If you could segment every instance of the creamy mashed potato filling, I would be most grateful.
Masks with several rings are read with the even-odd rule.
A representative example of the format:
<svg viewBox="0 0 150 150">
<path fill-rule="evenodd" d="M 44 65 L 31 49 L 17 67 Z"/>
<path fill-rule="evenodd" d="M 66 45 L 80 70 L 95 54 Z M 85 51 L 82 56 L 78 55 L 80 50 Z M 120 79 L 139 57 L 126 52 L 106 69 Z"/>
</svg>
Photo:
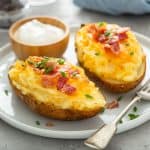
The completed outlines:
<svg viewBox="0 0 150 150">
<path fill-rule="evenodd" d="M 142 64 L 143 60 L 145 56 L 144 55 L 141 47 L 134 34 L 129 30 L 131 29 L 123 28 L 113 24 L 102 23 L 104 24 L 94 24 L 86 25 L 79 30 L 76 36 L 76 44 L 80 51 L 77 51 L 78 56 L 79 60 L 83 65 L 84 67 L 90 69 L 88 70 L 95 73 L 95 74 L 103 79 L 108 79 L 114 81 L 120 81 L 129 82 L 138 78 L 140 74 L 139 70 Z M 114 50 L 109 49 L 111 45 L 109 45 L 109 44 L 113 38 L 117 40 L 117 36 L 122 38 L 119 42 L 118 40 L 118 45 L 113 45 L 114 46 L 118 46 L 117 49 L 112 49 Z M 96 26 L 96 28 L 105 29 L 104 33 L 97 35 L 97 29 L 93 29 L 93 26 Z M 91 25 L 92 27 L 92 31 L 89 32 L 89 28 L 91 30 Z M 125 34 L 121 34 L 121 37 L 120 36 L 120 32 Z"/>
<path fill-rule="evenodd" d="M 60 107 L 64 109 L 72 108 L 80 110 L 84 109 L 88 109 L 96 107 L 104 107 L 105 103 L 104 97 L 102 95 L 99 91 L 95 86 L 93 82 L 89 81 L 87 77 L 85 76 L 84 71 L 80 68 L 76 66 L 74 66 L 68 63 L 61 59 L 55 59 L 51 58 L 46 62 L 49 66 L 50 69 L 52 67 L 50 66 L 54 61 L 55 66 L 58 70 L 57 71 L 59 72 L 58 77 L 52 78 L 56 73 L 53 66 L 53 70 L 47 69 L 47 70 L 43 67 L 41 66 L 44 65 L 40 63 L 43 58 L 37 57 L 29 57 L 25 62 L 21 61 L 16 61 L 16 62 L 10 70 L 9 73 L 9 77 L 11 80 L 13 84 L 18 89 L 25 95 L 29 95 L 33 96 L 40 101 L 39 102 L 39 103 L 44 102 L 49 102 L 53 103 L 56 107 Z M 60 89 L 60 84 L 58 88 L 58 80 L 63 79 L 68 77 L 65 88 L 72 87 L 73 91 L 69 93 L 61 87 Z M 51 80 L 46 80 L 46 85 L 45 82 L 45 76 L 49 78 L 49 76 Z M 74 74 L 69 75 L 68 71 L 69 71 Z M 43 82 L 43 76 L 44 78 L 44 85 Z M 52 80 L 54 81 L 52 85 Z M 61 84 L 62 86 L 62 81 Z"/>
</svg>

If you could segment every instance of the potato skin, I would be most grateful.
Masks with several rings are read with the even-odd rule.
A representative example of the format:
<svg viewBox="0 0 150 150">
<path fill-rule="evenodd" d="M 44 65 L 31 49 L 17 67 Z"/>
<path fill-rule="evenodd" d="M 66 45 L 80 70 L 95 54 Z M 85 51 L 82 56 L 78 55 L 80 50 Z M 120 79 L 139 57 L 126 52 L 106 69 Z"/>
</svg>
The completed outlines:
<svg viewBox="0 0 150 150">
<path fill-rule="evenodd" d="M 105 109 L 102 107 L 98 107 L 92 110 L 83 110 L 81 111 L 73 109 L 63 109 L 57 108 L 53 105 L 50 103 L 46 103 L 40 102 L 35 98 L 31 95 L 25 95 L 18 89 L 14 86 L 10 78 L 9 79 L 10 83 L 15 93 L 20 99 L 22 101 L 33 111 L 43 116 L 51 118 L 60 120 L 69 121 L 80 120 L 92 117 L 99 113 L 100 112 L 101 112 Z"/>
<path fill-rule="evenodd" d="M 99 77 L 93 72 L 91 72 L 86 68 L 84 66 L 82 63 L 81 61 L 80 63 L 79 57 L 78 59 L 79 63 L 84 69 L 86 73 L 89 77 L 95 78 L 96 80 L 100 81 L 100 82 L 105 88 L 114 93 L 122 93 L 127 92 L 135 88 L 143 79 L 145 75 L 146 69 L 146 56 L 145 58 L 144 56 L 143 61 L 144 70 L 141 76 L 137 79 L 130 82 L 122 82 L 122 83 L 120 82 L 119 84 L 115 84 L 107 81 Z M 78 54 L 77 54 L 80 50 L 77 45 L 76 41 L 77 35 L 75 37 L 75 51 L 77 55 L 78 58 L 78 56 Z M 84 27 L 85 25 L 86 24 L 81 24 L 80 29 Z"/>
</svg>

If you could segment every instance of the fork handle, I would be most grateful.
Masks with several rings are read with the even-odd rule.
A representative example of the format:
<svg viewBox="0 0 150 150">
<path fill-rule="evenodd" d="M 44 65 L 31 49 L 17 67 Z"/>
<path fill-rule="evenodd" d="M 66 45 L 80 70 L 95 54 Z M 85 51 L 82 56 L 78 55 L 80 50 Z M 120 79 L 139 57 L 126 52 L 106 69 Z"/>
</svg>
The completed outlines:
<svg viewBox="0 0 150 150">
<path fill-rule="evenodd" d="M 139 96 L 135 96 L 132 100 L 124 109 L 115 119 L 112 123 L 105 125 L 97 130 L 95 133 L 84 142 L 85 144 L 86 145 L 92 148 L 101 150 L 105 148 L 106 148 L 106 147 L 111 139 L 115 133 L 117 128 L 117 124 L 128 111 L 133 105 L 135 103 L 141 99 L 141 97 Z"/>
</svg>

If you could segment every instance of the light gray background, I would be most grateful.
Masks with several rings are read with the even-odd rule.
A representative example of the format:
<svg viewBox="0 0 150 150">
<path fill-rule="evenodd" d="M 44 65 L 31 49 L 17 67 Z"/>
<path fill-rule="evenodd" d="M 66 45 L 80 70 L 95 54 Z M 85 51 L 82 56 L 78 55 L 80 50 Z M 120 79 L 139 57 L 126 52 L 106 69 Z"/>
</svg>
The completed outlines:
<svg viewBox="0 0 150 150">
<path fill-rule="evenodd" d="M 75 24 L 87 22 L 98 21 L 105 21 L 117 23 L 124 26 L 129 26 L 135 31 L 143 34 L 150 37 L 150 15 L 138 16 L 111 16 L 94 12 L 87 11 L 81 10 L 72 4 L 72 0 L 57 0 L 57 2 L 51 5 L 33 8 L 28 15 L 47 15 L 56 16 L 62 19 L 70 25 Z M 13 128 L 8 125 L 1 120 L 0 121 L 0 150 L 91 150 L 83 145 L 83 140 L 60 140 L 56 139 L 44 138 L 28 134 Z M 109 145 L 106 150 L 150 150 L 150 122 L 149 122 L 137 128 L 132 130 L 115 136 Z M 2 40 L 3 37 L 0 37 L 0 45 L 6 41 Z"/>
</svg>

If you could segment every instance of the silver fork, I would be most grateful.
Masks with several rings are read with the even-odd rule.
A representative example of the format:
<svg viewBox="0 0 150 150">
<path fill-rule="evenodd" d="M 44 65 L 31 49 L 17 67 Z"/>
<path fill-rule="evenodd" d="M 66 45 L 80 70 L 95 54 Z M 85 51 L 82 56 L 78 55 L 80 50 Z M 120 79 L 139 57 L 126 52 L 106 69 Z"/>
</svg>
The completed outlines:
<svg viewBox="0 0 150 150">
<path fill-rule="evenodd" d="M 150 102 L 150 78 L 136 93 L 132 99 L 132 100 L 124 109 L 115 119 L 112 123 L 105 125 L 104 125 L 97 130 L 94 134 L 87 139 L 87 140 L 83 143 L 89 147 L 100 150 L 105 149 L 108 144 L 115 133 L 117 129 L 117 125 L 118 123 L 122 118 L 135 103 L 140 100 L 149 100 Z"/>
</svg>

